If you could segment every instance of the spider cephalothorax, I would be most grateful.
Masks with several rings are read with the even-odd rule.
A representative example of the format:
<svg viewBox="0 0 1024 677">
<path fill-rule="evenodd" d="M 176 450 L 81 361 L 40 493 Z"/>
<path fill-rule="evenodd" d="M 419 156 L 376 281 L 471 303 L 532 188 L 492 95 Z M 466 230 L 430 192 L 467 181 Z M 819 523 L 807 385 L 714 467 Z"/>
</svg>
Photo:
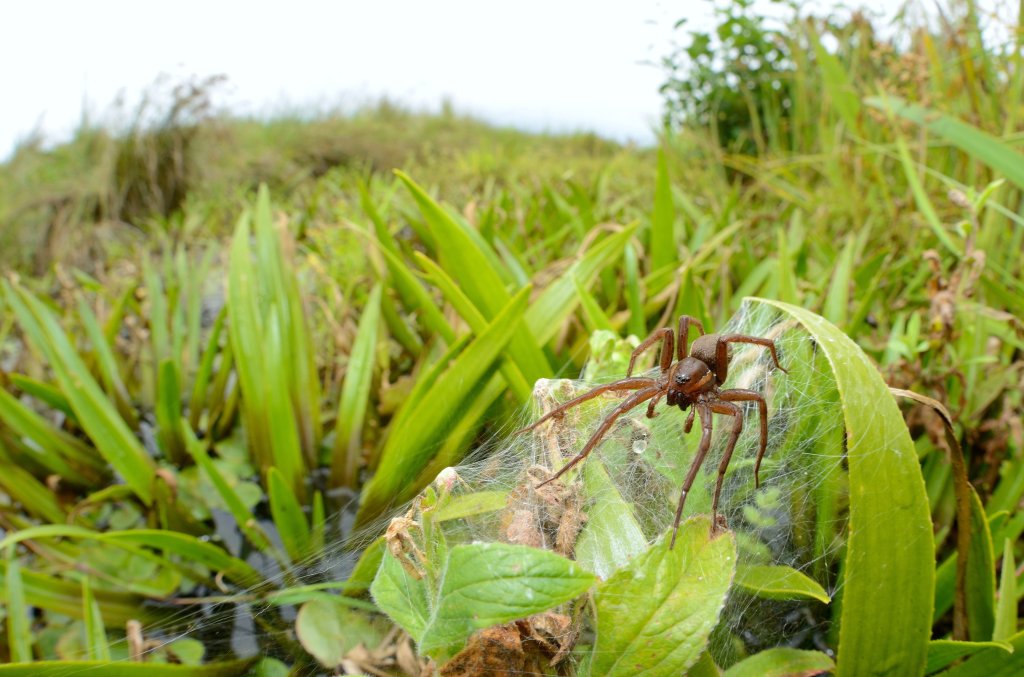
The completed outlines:
<svg viewBox="0 0 1024 677">
<path fill-rule="evenodd" d="M 714 413 L 732 416 L 733 422 L 728 442 L 719 465 L 712 506 L 713 526 L 718 523 L 717 509 L 725 473 L 743 427 L 743 410 L 733 402 L 757 401 L 760 417 L 760 443 L 754 467 L 755 485 L 759 485 L 759 468 L 767 447 L 767 404 L 758 392 L 744 389 L 719 389 L 727 378 L 730 356 L 729 345 L 733 343 L 755 344 L 768 348 L 776 367 L 785 372 L 779 363 L 774 342 L 770 339 L 740 334 L 705 334 L 702 324 L 691 316 L 681 316 L 678 327 L 678 345 L 672 328 L 658 329 L 632 352 L 626 378 L 597 387 L 560 405 L 520 432 L 531 430 L 553 418 L 560 417 L 570 408 L 606 393 L 634 392 L 607 414 L 579 453 L 542 484 L 555 480 L 585 458 L 601 441 L 619 417 L 645 402 L 649 402 L 646 414 L 650 419 L 658 415 L 654 408 L 663 397 L 668 406 L 690 411 L 684 426 L 685 433 L 690 431 L 696 414 L 701 418 L 702 436 L 698 450 L 684 480 L 673 527 L 673 546 L 687 495 L 710 447 Z M 660 342 L 662 346 L 658 377 L 633 377 L 632 373 L 638 358 L 645 350 Z M 692 326 L 701 334 L 688 349 L 688 335 Z"/>
</svg>

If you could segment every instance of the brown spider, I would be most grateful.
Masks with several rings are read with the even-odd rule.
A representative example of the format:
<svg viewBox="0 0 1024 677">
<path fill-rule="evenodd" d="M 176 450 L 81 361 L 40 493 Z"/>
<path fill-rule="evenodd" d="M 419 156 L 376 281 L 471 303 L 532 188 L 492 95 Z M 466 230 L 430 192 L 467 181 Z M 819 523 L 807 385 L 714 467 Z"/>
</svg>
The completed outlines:
<svg viewBox="0 0 1024 677">
<path fill-rule="evenodd" d="M 718 523 L 717 510 L 724 476 L 743 426 L 743 411 L 732 402 L 753 401 L 758 403 L 760 418 L 760 444 L 754 467 L 755 486 L 759 486 L 759 468 L 767 446 L 767 404 L 759 393 L 744 389 L 719 390 L 727 377 L 731 343 L 755 344 L 768 348 L 776 367 L 788 373 L 779 363 L 773 340 L 740 334 L 704 334 L 702 323 L 686 315 L 679 317 L 678 346 L 672 328 L 662 328 L 656 331 L 632 352 L 626 378 L 597 387 L 557 407 L 520 432 L 526 432 L 553 418 L 561 417 L 569 409 L 608 392 L 636 391 L 619 404 L 605 417 L 579 453 L 552 476 L 538 486 L 554 481 L 589 455 L 621 415 L 648 401 L 646 417 L 656 417 L 655 407 L 663 396 L 669 406 L 675 406 L 684 411 L 693 405 L 683 427 L 687 434 L 692 428 L 695 413 L 699 414 L 703 431 L 699 447 L 684 481 L 673 525 L 672 548 L 675 541 L 687 494 L 710 448 L 713 412 L 733 416 L 732 430 L 719 466 L 712 507 L 713 530 Z M 655 378 L 631 376 L 636 362 L 642 352 L 661 341 L 660 376 Z M 691 325 L 701 333 L 688 351 L 688 335 Z"/>
</svg>

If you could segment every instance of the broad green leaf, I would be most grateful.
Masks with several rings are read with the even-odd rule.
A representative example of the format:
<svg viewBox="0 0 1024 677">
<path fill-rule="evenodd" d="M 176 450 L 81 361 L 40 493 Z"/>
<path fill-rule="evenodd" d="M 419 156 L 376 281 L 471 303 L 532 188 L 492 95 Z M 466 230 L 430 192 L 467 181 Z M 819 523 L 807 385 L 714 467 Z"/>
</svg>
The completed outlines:
<svg viewBox="0 0 1024 677">
<path fill-rule="evenodd" d="M 896 97 L 882 96 L 865 98 L 867 105 L 881 110 L 890 111 L 925 128 L 941 137 L 972 157 L 988 166 L 1020 188 L 1024 189 L 1024 156 L 1002 140 L 958 119 L 935 110 L 906 102 Z"/>
<path fill-rule="evenodd" d="M 811 677 L 835 670 L 834 662 L 826 653 L 783 647 L 778 647 L 762 651 L 734 665 L 724 672 L 722 677 Z"/>
<path fill-rule="evenodd" d="M 298 613 L 295 623 L 296 634 L 304 649 L 313 656 L 325 667 L 331 669 L 338 667 L 346 654 L 360 643 L 371 651 L 381 643 L 386 630 L 364 613 L 350 608 L 346 604 L 336 602 L 329 598 L 320 598 L 303 604 Z"/>
<path fill-rule="evenodd" d="M 418 491 L 415 480 L 437 451 L 436 446 L 448 427 L 459 421 L 465 399 L 473 394 L 501 354 L 522 318 L 530 291 L 528 287 L 520 291 L 485 330 L 475 337 L 422 397 L 414 403 L 414 408 L 397 429 L 394 424 L 381 454 L 378 470 L 363 490 L 356 524 L 363 525 L 383 512 L 388 505 L 402 502 Z"/>
<path fill-rule="evenodd" d="M 1013 544 L 1007 537 L 1004 541 L 1004 550 L 1000 584 L 998 596 L 998 602 L 995 613 L 995 623 L 993 633 L 993 640 L 1005 640 L 1016 634 L 1018 618 L 1017 612 L 1018 600 L 1017 589 L 1016 568 L 1014 559 Z"/>
<path fill-rule="evenodd" d="M 634 559 L 597 588 L 594 599 L 597 621 L 597 638 L 592 656 L 592 673 L 609 676 L 681 674 L 698 660 L 719 617 L 735 571 L 736 545 L 733 533 L 726 532 L 711 536 L 711 522 L 707 517 L 689 519 L 680 526 L 675 548 L 669 549 L 670 533 L 666 535 L 647 551 Z"/>
<path fill-rule="evenodd" d="M 842 404 L 847 436 L 847 459 L 849 471 L 850 513 L 841 605 L 837 673 L 841 677 L 874 669 L 892 675 L 922 674 L 930 637 L 934 582 L 934 551 L 930 511 L 914 444 L 888 387 L 870 360 L 853 341 L 823 318 L 799 307 L 775 301 L 752 299 L 750 303 L 772 306 L 797 320 L 810 334 L 831 365 Z M 899 534 L 900 546 L 898 557 L 893 553 L 893 534 Z"/>
<path fill-rule="evenodd" d="M 965 661 L 946 672 L 942 673 L 943 677 L 1017 677 L 1024 673 L 1024 632 L 1013 635 L 1008 641 L 1012 652 L 1008 655 L 1004 644 L 977 652 Z"/>
<path fill-rule="evenodd" d="M 499 543 L 477 543 L 453 546 L 450 550 L 442 585 L 433 612 L 418 644 L 421 651 L 428 653 L 462 642 L 476 630 L 526 617 L 569 601 L 586 592 L 595 581 L 595 577 L 575 563 L 551 552 L 522 546 Z"/>
<path fill-rule="evenodd" d="M 974 642 L 950 640 L 934 640 L 929 643 L 927 664 L 925 674 L 931 674 L 949 666 L 959 659 L 992 649 L 1002 650 L 1005 656 L 1013 652 L 1013 646 L 1007 642 Z"/>
<path fill-rule="evenodd" d="M 98 677 L 174 677 L 178 676 L 201 677 L 240 677 L 246 673 L 257 658 L 249 658 L 232 661 L 218 662 L 199 666 L 193 665 L 163 664 L 119 661 L 40 661 L 28 664 L 14 664 L 0 665 L 0 677 L 76 677 L 82 675 L 94 675 Z"/>
<path fill-rule="evenodd" d="M 267 473 L 269 499 L 272 517 L 286 551 L 293 563 L 300 562 L 308 555 L 309 537 L 309 526 L 303 513 L 301 505 L 282 475 L 272 466 Z"/>
<path fill-rule="evenodd" d="M 369 589 L 376 605 L 413 638 L 418 644 L 422 639 L 430 623 L 431 615 L 426 584 L 422 578 L 416 578 L 404 569 L 399 561 L 389 553 L 385 553 L 380 563 L 380 567 Z"/>
<path fill-rule="evenodd" d="M 737 586 L 756 596 L 767 599 L 788 600 L 813 599 L 826 604 L 830 603 L 830 596 L 817 582 L 803 573 L 791 567 L 780 565 L 741 565 L 737 567 L 736 582 Z"/>
<path fill-rule="evenodd" d="M 370 401 L 373 372 L 376 360 L 381 309 L 382 287 L 378 283 L 371 291 L 360 317 L 356 336 L 350 352 L 344 381 L 339 402 L 332 460 L 332 480 L 335 486 L 340 485 L 354 488 L 357 484 L 358 461 L 362 455 L 361 442 L 367 407 Z"/>
</svg>

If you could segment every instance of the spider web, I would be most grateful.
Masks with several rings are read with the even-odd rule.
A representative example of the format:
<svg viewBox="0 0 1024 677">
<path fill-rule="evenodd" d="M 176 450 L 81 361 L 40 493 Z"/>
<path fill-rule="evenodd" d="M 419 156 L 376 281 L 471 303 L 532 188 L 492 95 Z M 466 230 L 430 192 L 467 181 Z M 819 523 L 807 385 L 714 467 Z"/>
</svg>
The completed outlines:
<svg viewBox="0 0 1024 677">
<path fill-rule="evenodd" d="M 580 379 L 550 379 L 536 382 L 533 405 L 505 423 L 461 465 L 442 471 L 433 487 L 470 506 L 477 496 L 503 497 L 482 510 L 468 509 L 441 524 L 449 544 L 464 542 L 513 542 L 547 549 L 575 558 L 604 579 L 613 571 L 588 553 L 588 543 L 601 528 L 629 536 L 619 556 L 628 560 L 630 548 L 652 544 L 672 526 L 682 480 L 692 462 L 701 434 L 699 422 L 688 435 L 683 430 L 686 414 L 661 402 L 656 418 L 646 418 L 646 403 L 623 415 L 592 454 L 557 483 L 535 488 L 583 446 L 601 419 L 622 400 L 622 395 L 605 395 L 567 412 L 561 421 L 524 434 L 513 434 L 559 404 L 600 384 L 623 378 L 636 337 L 622 340 L 607 332 L 597 332 L 591 339 L 592 357 Z M 756 403 L 739 403 L 746 422 L 725 477 L 719 511 L 737 539 L 739 565 L 787 565 L 810 576 L 835 598 L 841 591 L 840 565 L 845 539 L 847 504 L 844 422 L 838 394 L 827 360 L 804 330 L 769 307 L 745 305 L 721 331 L 773 338 L 787 375 L 774 368 L 767 350 L 759 346 L 733 345 L 726 388 L 746 388 L 764 395 L 768 405 L 768 447 L 760 469 L 761 486 L 754 487 L 753 467 L 760 434 Z M 226 591 L 219 602 L 174 611 L 144 630 L 152 652 L 180 638 L 201 639 L 209 657 L 265 655 L 293 662 L 285 646 L 294 640 L 295 606 L 259 602 L 260 589 Z M 734 584 L 711 640 L 711 653 L 723 668 L 750 654 L 778 645 L 832 652 L 836 645 L 831 608 L 819 602 L 765 599 Z M 327 520 L 335 537 L 310 560 L 283 568 L 256 550 L 247 551 L 243 541 L 226 544 L 231 553 L 246 559 L 277 585 L 332 584 L 348 578 L 359 555 L 388 526 L 387 518 L 353 535 L 354 499 Z M 688 495 L 683 518 L 709 514 L 718 465 L 728 436 L 729 418 L 715 414 L 712 447 Z M 594 642 L 586 611 L 566 607 L 554 611 L 575 614 L 573 630 L 551 640 L 576 644 L 576 658 Z M 394 516 L 415 515 L 416 500 L 395 511 Z M 653 348 L 641 359 L 654 361 L 659 350 Z M 268 517 L 263 524 L 272 536 L 274 528 Z M 196 598 L 212 592 L 195 587 Z M 305 674 L 321 674 L 311 666 Z"/>
</svg>

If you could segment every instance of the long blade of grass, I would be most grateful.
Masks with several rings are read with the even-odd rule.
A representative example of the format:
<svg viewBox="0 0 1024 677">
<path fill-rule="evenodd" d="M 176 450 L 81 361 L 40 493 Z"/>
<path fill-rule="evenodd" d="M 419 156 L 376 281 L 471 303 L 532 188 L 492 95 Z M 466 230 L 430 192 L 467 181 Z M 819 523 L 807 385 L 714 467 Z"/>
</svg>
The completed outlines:
<svg viewBox="0 0 1024 677">
<path fill-rule="evenodd" d="M 753 300 L 777 308 L 797 320 L 809 332 L 830 363 L 841 398 L 847 434 L 850 499 L 850 522 L 841 602 L 837 675 L 861 674 L 872 668 L 893 674 L 921 674 L 924 669 L 930 635 L 934 582 L 934 549 L 929 506 L 915 448 L 899 410 L 882 377 L 864 353 L 847 336 L 819 316 L 798 307 L 774 301 Z M 899 558 L 892 558 L 892 534 L 899 534 L 901 549 Z"/>
<path fill-rule="evenodd" d="M 85 630 L 85 640 L 88 658 L 92 660 L 107 661 L 111 658 L 110 649 L 107 639 L 100 608 L 92 592 L 91 577 L 85 576 L 82 580 L 82 601 Z"/>
<path fill-rule="evenodd" d="M 673 199 L 666 152 L 664 148 L 659 148 L 657 156 L 657 168 L 653 212 L 651 218 L 650 237 L 649 242 L 652 270 L 657 270 L 664 266 L 676 263 L 678 258 L 676 240 L 674 229 L 675 221 L 675 207 Z"/>
<path fill-rule="evenodd" d="M 14 544 L 6 547 L 6 569 L 4 582 L 6 595 L 5 611 L 8 640 L 7 645 L 12 662 L 29 662 L 33 659 L 31 644 L 32 633 L 30 631 L 24 588 L 21 573 L 20 564 L 17 557 Z"/>
<path fill-rule="evenodd" d="M 376 360 L 381 309 L 382 288 L 379 284 L 374 286 L 364 306 L 349 358 L 339 403 L 332 461 L 332 484 L 354 488 L 357 483 L 358 463 L 362 455 L 361 442 L 367 407 L 370 399 L 373 371 Z"/>
<path fill-rule="evenodd" d="M 285 549 L 293 563 L 299 562 L 309 555 L 309 526 L 303 513 L 301 505 L 282 475 L 276 468 L 271 467 L 267 475 L 268 493 L 272 518 Z"/>
</svg>

